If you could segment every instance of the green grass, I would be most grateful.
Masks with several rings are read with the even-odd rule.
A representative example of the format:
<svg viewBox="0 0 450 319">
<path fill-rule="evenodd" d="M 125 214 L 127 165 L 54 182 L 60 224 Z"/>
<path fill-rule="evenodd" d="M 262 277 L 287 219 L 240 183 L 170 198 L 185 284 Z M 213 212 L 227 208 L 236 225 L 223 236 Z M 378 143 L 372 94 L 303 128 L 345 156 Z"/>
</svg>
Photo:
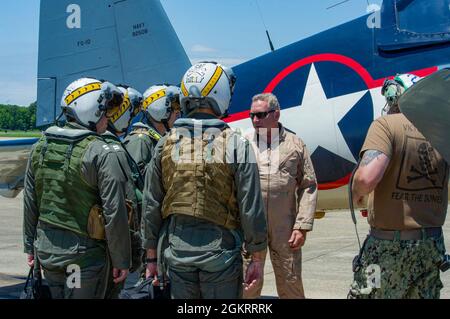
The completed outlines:
<svg viewBox="0 0 450 319">
<path fill-rule="evenodd" d="M 41 131 L 37 130 L 31 131 L 9 131 L 9 129 L 6 133 L 5 130 L 0 129 L 0 137 L 7 137 L 16 138 L 14 137 L 23 138 L 29 138 L 40 137 L 41 135 Z"/>
</svg>

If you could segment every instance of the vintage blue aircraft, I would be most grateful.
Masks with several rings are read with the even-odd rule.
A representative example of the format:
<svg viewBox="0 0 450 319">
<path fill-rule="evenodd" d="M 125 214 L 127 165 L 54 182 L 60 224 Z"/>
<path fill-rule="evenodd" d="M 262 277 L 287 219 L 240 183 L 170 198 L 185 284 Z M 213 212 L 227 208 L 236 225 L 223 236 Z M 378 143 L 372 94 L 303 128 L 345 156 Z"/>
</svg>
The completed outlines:
<svg viewBox="0 0 450 319">
<path fill-rule="evenodd" d="M 346 186 L 358 159 L 358 155 L 370 123 L 380 115 L 385 103 L 380 91 L 384 80 L 399 73 L 411 73 L 421 76 L 426 76 L 450 64 L 450 0 L 384 0 L 381 11 L 364 16 L 244 63 L 233 68 L 238 79 L 228 121 L 234 127 L 244 129 L 251 127 L 248 110 L 252 95 L 263 92 L 272 92 L 278 96 L 282 107 L 281 121 L 305 141 L 310 151 L 320 186 L 319 209 L 347 208 Z M 190 62 L 159 0 L 104 0 L 100 1 L 78 0 L 41 0 L 38 84 L 38 104 L 37 125 L 42 126 L 51 124 L 59 114 L 59 104 L 64 88 L 75 79 L 86 75 L 106 79 L 116 83 L 126 83 L 142 91 L 156 83 L 178 83 Z M 4 179 L 0 184 L 3 189 L 20 188 L 20 183 L 5 183 Z"/>
</svg>

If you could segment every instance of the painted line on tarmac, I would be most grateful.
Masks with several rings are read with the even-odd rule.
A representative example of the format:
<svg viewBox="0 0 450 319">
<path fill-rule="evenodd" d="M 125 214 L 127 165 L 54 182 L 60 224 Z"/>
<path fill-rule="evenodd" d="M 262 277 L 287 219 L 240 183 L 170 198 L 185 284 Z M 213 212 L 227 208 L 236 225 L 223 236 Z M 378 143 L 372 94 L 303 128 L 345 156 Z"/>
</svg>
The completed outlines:
<svg viewBox="0 0 450 319">
<path fill-rule="evenodd" d="M 342 247 L 338 249 L 334 249 L 331 251 L 312 257 L 303 260 L 302 263 L 305 263 L 319 258 L 322 257 L 338 252 L 344 249 L 349 248 L 355 245 L 354 243 L 347 245 Z M 355 252 L 355 256 L 356 254 L 358 252 Z"/>
</svg>

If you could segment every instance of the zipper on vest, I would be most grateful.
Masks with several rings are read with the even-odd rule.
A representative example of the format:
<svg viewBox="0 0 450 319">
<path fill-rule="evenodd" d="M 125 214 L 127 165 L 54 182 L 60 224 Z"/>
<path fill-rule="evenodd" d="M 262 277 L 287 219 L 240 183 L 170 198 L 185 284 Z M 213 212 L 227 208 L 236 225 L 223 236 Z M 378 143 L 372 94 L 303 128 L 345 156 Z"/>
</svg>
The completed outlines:
<svg viewBox="0 0 450 319">
<path fill-rule="evenodd" d="M 266 205 L 267 209 L 266 216 L 267 222 L 267 226 L 269 223 L 269 210 L 270 192 L 270 185 L 271 167 L 271 147 L 269 147 L 267 148 L 268 156 L 268 169 L 267 188 Z"/>
</svg>

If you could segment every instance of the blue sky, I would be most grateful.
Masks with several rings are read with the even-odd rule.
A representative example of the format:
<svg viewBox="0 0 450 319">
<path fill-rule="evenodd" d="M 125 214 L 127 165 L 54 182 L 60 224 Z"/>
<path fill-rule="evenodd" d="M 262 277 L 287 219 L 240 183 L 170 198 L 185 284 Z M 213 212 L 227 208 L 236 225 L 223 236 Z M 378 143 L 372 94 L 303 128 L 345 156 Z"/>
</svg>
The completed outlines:
<svg viewBox="0 0 450 319">
<path fill-rule="evenodd" d="M 259 10 L 255 0 L 160 0 L 164 7 L 183 45 L 192 61 L 207 59 L 213 59 L 232 66 L 268 52 L 268 44 L 260 12 L 266 25 L 270 32 L 275 47 L 279 48 L 327 29 L 366 14 L 367 0 L 350 0 L 335 8 L 326 10 L 330 6 L 343 0 L 320 0 L 316 1 L 300 0 L 258 0 Z M 39 16 L 39 0 L 3 0 L 0 14 L 0 38 L 2 42 L 0 49 L 0 103 L 26 105 L 36 100 L 36 86 Z M 380 4 L 382 0 L 372 0 L 368 3 Z"/>
</svg>

